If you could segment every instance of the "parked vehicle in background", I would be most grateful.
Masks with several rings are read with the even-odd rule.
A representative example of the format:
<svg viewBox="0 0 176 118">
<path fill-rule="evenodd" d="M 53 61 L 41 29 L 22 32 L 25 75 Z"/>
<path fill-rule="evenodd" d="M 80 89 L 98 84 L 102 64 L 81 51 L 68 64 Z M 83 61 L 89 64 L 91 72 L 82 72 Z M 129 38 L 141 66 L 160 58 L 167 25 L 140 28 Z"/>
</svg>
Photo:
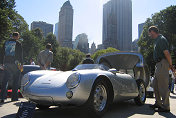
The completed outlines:
<svg viewBox="0 0 176 118">
<path fill-rule="evenodd" d="M 21 78 L 24 77 L 22 76 L 29 72 L 38 70 L 42 70 L 41 69 L 39 65 L 23 65 L 23 72 L 21 74 Z M 3 70 L 0 66 L 0 87 L 1 89 L 1 85 L 3 77 Z M 8 89 L 11 89 L 12 84 L 12 80 L 10 80 L 8 84 Z M 50 70 L 56 71 L 56 68 L 51 67 Z M 21 83 L 21 79 L 20 79 L 19 83 Z M 19 84 L 19 85 L 20 85 L 21 84 Z"/>
</svg>

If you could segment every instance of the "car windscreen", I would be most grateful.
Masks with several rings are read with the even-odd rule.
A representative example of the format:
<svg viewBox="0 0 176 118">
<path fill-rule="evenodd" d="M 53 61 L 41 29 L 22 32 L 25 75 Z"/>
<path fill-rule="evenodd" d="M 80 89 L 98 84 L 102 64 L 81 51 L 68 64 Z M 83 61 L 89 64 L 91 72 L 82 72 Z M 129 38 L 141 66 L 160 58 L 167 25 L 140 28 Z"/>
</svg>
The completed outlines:
<svg viewBox="0 0 176 118">
<path fill-rule="evenodd" d="M 101 64 L 82 64 L 77 66 L 72 70 L 80 70 L 93 69 L 107 70 L 109 70 L 109 68 L 108 67 Z"/>
</svg>

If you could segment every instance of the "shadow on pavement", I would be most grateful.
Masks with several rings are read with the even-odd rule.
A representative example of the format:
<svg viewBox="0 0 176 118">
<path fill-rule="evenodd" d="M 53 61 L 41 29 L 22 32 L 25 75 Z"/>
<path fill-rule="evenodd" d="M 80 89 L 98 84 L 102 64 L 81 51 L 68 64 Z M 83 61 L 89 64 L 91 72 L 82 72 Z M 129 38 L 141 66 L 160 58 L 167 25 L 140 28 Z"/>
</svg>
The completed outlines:
<svg viewBox="0 0 176 118">
<path fill-rule="evenodd" d="M 129 102 L 124 102 L 118 103 L 111 105 L 109 110 L 107 111 L 103 117 L 104 118 L 126 118 L 132 116 L 136 114 L 150 115 L 152 116 L 155 112 L 151 109 L 149 108 L 149 104 L 146 104 L 142 106 L 137 106 L 134 102 L 128 101 Z M 89 118 L 91 117 L 86 110 L 85 110 L 78 108 L 70 108 L 60 109 L 57 107 L 53 108 L 51 108 L 47 110 L 42 110 L 36 109 L 35 113 L 34 114 L 34 118 L 47 118 L 52 116 L 52 118 L 85 118 Z"/>
<path fill-rule="evenodd" d="M 19 102 L 14 103 L 14 105 L 18 106 L 19 107 L 21 103 L 21 101 Z"/>
<path fill-rule="evenodd" d="M 170 96 L 170 98 L 175 99 L 176 99 L 176 96 Z"/>
<path fill-rule="evenodd" d="M 149 104 L 146 104 L 142 106 L 138 106 L 133 102 L 135 101 L 130 101 L 126 102 L 116 103 L 112 105 L 111 105 L 109 109 L 102 118 L 122 118 L 133 117 L 138 114 L 141 115 L 148 115 L 148 117 L 153 117 L 154 113 L 155 114 L 154 110 L 153 110 L 149 108 Z M 34 113 L 33 118 L 92 118 L 88 112 L 88 111 L 85 110 L 81 108 L 83 107 L 69 108 L 52 107 L 46 110 L 40 110 L 36 108 L 35 112 Z M 172 118 L 176 117 L 174 114 L 170 113 L 157 113 L 160 115 L 167 118 Z M 1 118 L 13 118 L 17 115 L 15 114 L 11 114 L 3 117 Z M 19 106 L 20 102 L 16 102 L 18 103 L 13 103 L 17 106 Z"/>
<path fill-rule="evenodd" d="M 115 104 L 114 103 L 111 107 L 108 112 L 110 113 L 106 114 L 105 115 L 103 118 L 116 118 L 113 116 L 118 116 L 118 118 L 126 118 L 132 116 L 136 114 L 146 115 L 150 115 L 152 116 L 155 112 L 151 109 L 149 108 L 149 104 L 146 104 L 142 106 L 138 106 L 133 102 L 129 101 L 131 102 L 124 102 Z"/>
<path fill-rule="evenodd" d="M 1 118 L 15 118 L 16 116 L 16 114 L 12 114 L 8 115 Z"/>
<path fill-rule="evenodd" d="M 159 116 L 160 115 L 166 118 L 176 118 L 176 116 L 170 112 L 169 113 L 165 113 L 159 112 Z"/>
<path fill-rule="evenodd" d="M 52 116 L 52 118 L 59 118 L 57 117 L 62 118 L 91 118 L 87 115 L 85 115 L 86 113 L 86 111 L 81 110 L 83 109 L 77 108 L 66 108 L 62 109 L 57 107 L 53 108 L 50 108 L 46 110 L 42 110 L 36 109 L 35 114 L 34 112 L 34 117 L 32 118 L 48 118 Z"/>
</svg>

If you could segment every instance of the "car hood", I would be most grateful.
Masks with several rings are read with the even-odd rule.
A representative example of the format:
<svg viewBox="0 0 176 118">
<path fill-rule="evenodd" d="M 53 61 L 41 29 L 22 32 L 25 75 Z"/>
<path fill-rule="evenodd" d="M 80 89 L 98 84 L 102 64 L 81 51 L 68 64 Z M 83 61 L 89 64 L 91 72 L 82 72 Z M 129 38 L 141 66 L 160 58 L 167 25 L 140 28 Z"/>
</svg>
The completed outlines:
<svg viewBox="0 0 176 118">
<path fill-rule="evenodd" d="M 74 72 L 70 71 L 65 71 L 67 72 L 59 71 L 34 71 L 29 73 L 31 77 L 30 78 L 31 80 L 34 76 L 38 76 L 32 84 L 31 86 L 39 88 L 52 88 L 59 87 L 63 86 L 66 82 L 68 77 Z"/>
<path fill-rule="evenodd" d="M 122 69 L 131 69 L 135 67 L 133 66 L 143 66 L 144 64 L 143 58 L 141 54 L 140 53 L 128 52 L 115 52 L 113 53 L 108 53 L 104 55 L 99 57 L 96 61 L 96 63 L 101 64 L 103 64 L 111 68 Z"/>
</svg>

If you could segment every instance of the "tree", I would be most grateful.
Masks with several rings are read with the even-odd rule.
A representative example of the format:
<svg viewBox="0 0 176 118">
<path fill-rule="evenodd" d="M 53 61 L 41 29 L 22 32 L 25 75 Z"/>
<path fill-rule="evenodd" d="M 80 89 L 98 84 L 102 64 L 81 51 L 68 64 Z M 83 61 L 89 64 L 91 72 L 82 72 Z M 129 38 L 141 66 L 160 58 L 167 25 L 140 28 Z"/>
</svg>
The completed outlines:
<svg viewBox="0 0 176 118">
<path fill-rule="evenodd" d="M 33 34 L 41 40 L 43 40 L 43 34 L 41 29 L 39 28 L 35 28 L 37 29 L 33 29 L 32 32 Z"/>
<path fill-rule="evenodd" d="M 10 37 L 12 33 L 12 32 L 17 31 L 22 35 L 23 33 L 24 32 L 28 30 L 28 26 L 24 19 L 16 12 L 14 8 L 15 8 L 15 0 L 1 0 L 0 3 L 0 54 L 2 54 L 2 46 L 5 40 L 11 39 L 10 38 Z M 4 57 L 0 56 L 0 60 Z"/>
<path fill-rule="evenodd" d="M 28 64 L 31 58 L 35 58 L 33 59 L 36 60 L 39 53 L 42 49 L 44 49 L 43 45 L 41 40 L 37 37 L 30 31 L 26 31 L 22 36 L 23 40 L 22 44 L 23 46 L 23 57 L 25 62 L 24 63 L 24 64 Z"/>
<path fill-rule="evenodd" d="M 96 52 L 91 56 L 92 58 L 92 59 L 96 60 L 98 57 L 102 55 L 110 52 L 113 52 L 120 51 L 114 48 L 109 47 L 109 48 L 102 50 L 100 50 Z"/>
<path fill-rule="evenodd" d="M 78 50 L 73 50 L 70 48 L 63 47 L 59 47 L 58 46 L 56 55 L 52 64 L 53 67 L 55 67 L 60 70 L 64 71 L 73 69 L 73 68 L 79 64 L 80 64 L 80 63 L 83 59 L 84 56 L 85 58 L 85 54 L 81 52 Z"/>
<path fill-rule="evenodd" d="M 54 54 L 56 54 L 58 46 L 59 46 L 58 41 L 56 39 L 55 35 L 51 33 L 48 33 L 44 42 L 44 46 L 45 45 L 48 43 L 50 43 L 52 46 L 52 50 Z"/>
<path fill-rule="evenodd" d="M 173 52 L 172 47 L 176 47 L 176 13 L 176 6 L 171 6 L 159 12 L 154 14 L 151 18 L 149 18 L 146 20 L 142 35 L 141 36 L 139 41 L 138 44 L 140 47 L 140 51 L 143 55 L 153 75 L 154 69 L 154 64 L 155 66 L 153 59 L 153 48 L 154 40 L 149 37 L 148 34 L 148 28 L 153 25 L 157 26 L 159 29 L 161 34 L 163 34 L 167 39 L 168 40 L 171 53 L 173 54 Z M 175 58 L 174 56 L 171 57 Z"/>
<path fill-rule="evenodd" d="M 85 54 L 79 50 L 72 50 L 71 54 L 70 58 L 71 57 L 69 64 L 69 70 L 73 69 L 75 67 L 80 64 L 85 56 Z"/>
<path fill-rule="evenodd" d="M 14 18 L 15 14 L 15 10 L 14 12 L 15 4 L 14 0 L 1 0 L 0 3 L 0 42 L 1 44 L 3 40 L 9 39 L 9 36 L 12 31 L 13 27 L 12 26 L 12 21 L 14 21 L 15 17 Z"/>
</svg>

